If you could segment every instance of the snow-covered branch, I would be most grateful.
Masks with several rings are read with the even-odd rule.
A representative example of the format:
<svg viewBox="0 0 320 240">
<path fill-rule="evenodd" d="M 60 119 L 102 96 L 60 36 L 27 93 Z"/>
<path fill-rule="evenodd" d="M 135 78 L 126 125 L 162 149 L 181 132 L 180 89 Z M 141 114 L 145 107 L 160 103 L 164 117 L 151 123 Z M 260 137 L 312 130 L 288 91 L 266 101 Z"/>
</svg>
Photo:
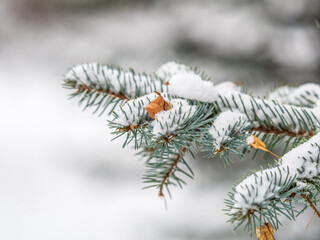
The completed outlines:
<svg viewBox="0 0 320 240">
<path fill-rule="evenodd" d="M 87 64 L 77 65 L 71 68 L 64 77 L 64 84 L 66 88 L 74 89 L 75 91 L 72 96 L 77 96 L 81 97 L 81 101 L 86 103 L 85 107 L 90 107 L 103 108 L 103 113 L 108 106 L 111 113 L 115 106 L 123 103 L 126 101 L 157 91 L 166 91 L 167 87 L 161 79 L 157 75 L 153 74 L 135 73 L 133 69 L 126 71 L 118 67 L 110 65 L 104 65 L 97 63 L 89 63 Z"/>
<path fill-rule="evenodd" d="M 286 216 L 290 219 L 294 219 L 295 212 L 291 203 L 298 198 L 301 202 L 301 195 L 313 196 L 317 186 L 311 180 L 319 179 L 320 175 L 320 132 L 306 142 L 290 151 L 281 158 L 275 167 L 256 172 L 243 180 L 235 187 L 234 192 L 230 194 L 230 200 L 227 201 L 228 208 L 228 213 L 231 217 L 231 221 L 240 223 L 244 219 L 251 219 L 250 225 L 262 217 L 266 218 L 274 227 L 278 229 L 279 223 L 276 217 L 279 213 Z"/>
<path fill-rule="evenodd" d="M 85 103 L 85 107 L 94 107 L 102 113 L 107 109 L 114 118 L 109 121 L 109 127 L 114 130 L 115 138 L 125 136 L 123 147 L 133 143 L 135 147 L 146 160 L 147 169 L 143 178 L 148 187 L 159 188 L 159 195 L 163 197 L 165 188 L 169 193 L 169 186 L 176 185 L 181 187 L 185 183 L 183 176 L 194 177 L 185 157 L 188 154 L 193 155 L 199 151 L 204 151 L 210 157 L 220 154 L 226 164 L 232 162 L 229 153 L 235 154 L 240 158 L 254 147 L 272 153 L 270 149 L 282 142 L 286 143 L 286 151 L 303 142 L 303 144 L 284 155 L 273 168 L 256 172 L 241 182 L 230 195 L 230 199 L 226 200 L 231 221 L 239 226 L 248 220 L 246 227 L 250 228 L 257 224 L 261 225 L 263 217 L 276 229 L 280 223 L 277 216 L 280 214 L 294 220 L 296 211 L 290 202 L 297 199 L 312 207 L 315 202 L 319 201 L 320 185 L 319 167 L 320 117 L 320 86 L 316 84 L 306 84 L 299 87 L 282 87 L 274 91 L 266 98 L 255 97 L 244 92 L 242 87 L 232 82 L 224 82 L 214 85 L 206 74 L 196 68 L 178 63 L 170 62 L 161 66 L 152 74 L 139 74 L 131 70 L 125 71 L 117 67 L 95 63 L 80 65 L 71 68 L 64 78 L 64 86 L 75 91 L 71 96 L 80 97 L 80 103 Z M 251 141 L 257 139 L 262 136 L 258 146 Z"/>
<path fill-rule="evenodd" d="M 280 104 L 287 104 L 301 106 L 309 107 L 313 107 L 316 103 L 316 102 L 320 100 L 320 86 L 316 84 L 312 83 L 308 83 L 301 86 L 295 87 L 289 86 L 285 86 L 275 89 L 273 92 L 269 93 L 268 98 L 269 100 L 273 100 Z"/>
</svg>

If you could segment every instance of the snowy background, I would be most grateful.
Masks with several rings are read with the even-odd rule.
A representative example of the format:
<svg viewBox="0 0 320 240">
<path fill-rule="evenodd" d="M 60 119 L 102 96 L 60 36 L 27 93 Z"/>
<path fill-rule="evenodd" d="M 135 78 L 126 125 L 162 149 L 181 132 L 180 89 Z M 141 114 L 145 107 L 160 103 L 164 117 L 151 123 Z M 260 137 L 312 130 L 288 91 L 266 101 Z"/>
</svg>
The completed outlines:
<svg viewBox="0 0 320 240">
<path fill-rule="evenodd" d="M 149 0 L 130 1 L 126 0 L 78 0 L 0 0 L 0 155 L 0 239 L 11 240 L 67 240 L 71 239 L 84 240 L 114 239 L 119 240 L 137 239 L 141 240 L 224 239 L 249 239 L 249 235 L 241 231 L 234 232 L 222 210 L 224 206 L 223 201 L 235 181 L 249 173 L 249 169 L 255 169 L 272 161 L 262 159 L 238 161 L 226 169 L 219 158 L 207 160 L 198 155 L 196 160 L 189 159 L 196 175 L 194 181 L 190 180 L 184 190 L 172 189 L 173 199 L 168 201 L 168 211 L 165 210 L 163 201 L 157 198 L 156 190 L 140 190 L 143 186 L 141 179 L 144 169 L 143 163 L 135 156 L 132 149 L 121 149 L 121 141 L 110 142 L 111 137 L 106 126 L 106 116 L 98 118 L 88 111 L 82 112 L 75 101 L 67 100 L 68 91 L 61 87 L 61 79 L 67 68 L 75 64 L 93 61 L 118 64 L 126 68 L 132 67 L 139 71 L 153 71 L 161 64 L 170 60 L 175 60 L 199 66 L 210 74 L 215 83 L 227 80 L 243 82 L 254 95 L 262 95 L 275 86 L 289 83 L 320 82 L 320 0 L 267 0 L 263 1 L 239 0 L 208 1 L 204 0 L 185 1 Z M 315 218 L 309 228 L 305 230 L 313 211 L 308 211 L 295 222 L 283 221 L 284 226 L 276 234 L 276 239 L 320 239 L 319 219 Z"/>
</svg>

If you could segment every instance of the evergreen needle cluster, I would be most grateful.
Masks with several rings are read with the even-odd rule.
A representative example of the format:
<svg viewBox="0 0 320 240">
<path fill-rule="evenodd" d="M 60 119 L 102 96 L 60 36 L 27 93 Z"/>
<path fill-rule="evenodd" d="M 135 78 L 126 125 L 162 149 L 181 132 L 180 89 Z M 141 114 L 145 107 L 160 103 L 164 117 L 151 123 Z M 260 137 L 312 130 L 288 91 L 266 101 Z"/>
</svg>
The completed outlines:
<svg viewBox="0 0 320 240">
<path fill-rule="evenodd" d="M 185 157 L 189 153 L 192 157 L 199 151 L 205 151 L 208 157 L 220 155 L 226 165 L 232 163 L 231 153 L 241 158 L 254 149 L 256 154 L 259 150 L 255 141 L 259 140 L 263 145 L 262 149 L 271 152 L 274 147 L 284 142 L 284 155 L 268 168 L 258 170 L 238 182 L 225 201 L 226 205 L 226 212 L 230 217 L 230 221 L 237 228 L 242 225 L 246 229 L 252 232 L 267 221 L 275 230 L 281 225 L 279 215 L 293 220 L 309 206 L 320 216 L 315 206 L 320 200 L 320 132 L 320 84 L 307 84 L 295 87 L 287 86 L 276 89 L 264 98 L 255 97 L 245 92 L 243 87 L 231 82 L 225 82 L 215 85 L 209 81 L 208 75 L 194 67 L 174 62 L 170 62 L 160 66 L 153 74 L 137 73 L 131 69 L 127 71 L 115 66 L 95 63 L 73 66 L 64 77 L 64 86 L 72 90 L 71 97 L 77 97 L 85 108 L 94 108 L 93 112 L 107 113 L 113 117 L 107 122 L 116 138 L 120 137 L 124 140 L 123 147 L 132 144 L 146 161 L 146 169 L 143 179 L 147 188 L 152 187 L 158 189 L 160 197 L 166 192 L 170 195 L 170 186 L 182 187 L 185 183 L 185 177 L 193 178 L 193 172 Z M 171 108 L 161 110 L 151 117 L 146 108 L 160 94 Z M 296 203 L 304 207 L 297 208 Z"/>
</svg>

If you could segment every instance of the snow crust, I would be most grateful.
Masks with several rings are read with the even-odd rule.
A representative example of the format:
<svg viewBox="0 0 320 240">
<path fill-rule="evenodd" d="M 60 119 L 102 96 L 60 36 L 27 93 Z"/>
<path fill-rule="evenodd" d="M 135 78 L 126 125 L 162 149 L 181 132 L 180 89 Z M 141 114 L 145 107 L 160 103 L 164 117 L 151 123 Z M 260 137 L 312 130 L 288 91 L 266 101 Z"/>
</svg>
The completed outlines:
<svg viewBox="0 0 320 240">
<path fill-rule="evenodd" d="M 197 100 L 205 102 L 215 102 L 218 98 L 218 93 L 215 88 L 212 82 L 204 81 L 200 76 L 193 73 L 181 73 L 177 74 L 170 78 L 169 92 L 173 95 L 175 95 L 183 98 Z"/>
<path fill-rule="evenodd" d="M 196 106 L 189 105 L 189 104 L 186 100 L 180 99 L 171 99 L 170 104 L 171 102 L 171 109 L 170 109 L 166 111 L 162 111 L 158 113 L 155 115 L 155 119 L 152 123 L 153 129 L 153 135 L 156 137 L 160 137 L 158 136 L 164 135 L 166 136 L 172 133 L 186 120 L 192 117 L 194 114 L 196 110 Z"/>
<path fill-rule="evenodd" d="M 234 92 L 239 92 L 240 90 L 240 88 L 236 83 L 228 81 L 224 81 L 226 82 L 222 82 L 216 85 L 215 86 L 216 91 L 220 92 L 219 93 L 219 94 L 223 94 L 227 92 L 233 91 Z"/>
<path fill-rule="evenodd" d="M 196 111 L 196 107 L 189 104 L 186 100 L 180 99 L 170 99 L 166 93 L 161 93 L 165 101 L 169 101 L 172 107 L 168 110 L 159 112 L 155 116 L 155 120 L 151 121 L 152 130 L 154 137 L 166 136 L 172 133 L 186 120 L 192 117 Z M 114 122 L 124 126 L 129 126 L 132 124 L 135 126 L 139 124 L 143 120 L 147 119 L 149 113 L 144 109 L 148 104 L 158 96 L 155 92 L 142 97 L 129 101 L 115 110 L 115 113 L 117 117 Z"/>
<path fill-rule="evenodd" d="M 235 200 L 235 204 L 233 208 L 233 213 L 241 210 L 242 214 L 246 214 L 249 209 L 255 209 L 259 205 L 263 204 L 263 202 L 271 198 L 278 196 L 279 192 L 285 183 L 287 177 L 295 178 L 299 187 L 303 188 L 306 185 L 300 180 L 305 179 L 310 179 L 320 174 L 320 169 L 319 154 L 320 132 L 308 141 L 295 148 L 283 156 L 278 167 L 273 168 L 261 171 L 251 175 L 245 179 L 240 184 L 236 185 L 234 198 Z"/>
<path fill-rule="evenodd" d="M 250 136 L 246 139 L 246 143 L 249 145 L 253 144 L 255 141 L 254 137 L 252 135 Z"/>
<path fill-rule="evenodd" d="M 237 110 L 244 114 L 253 122 L 253 126 L 257 127 L 261 126 L 261 122 L 267 122 L 268 125 L 286 129 L 289 128 L 296 133 L 307 132 L 306 130 L 311 130 L 320 118 L 320 112 L 314 109 L 310 108 L 305 108 L 284 104 L 281 105 L 273 101 L 256 98 L 251 97 L 250 95 L 239 93 L 230 92 L 226 92 L 222 95 L 220 95 L 217 101 L 218 106 L 221 108 L 221 111 L 233 110 Z"/>
<path fill-rule="evenodd" d="M 73 80 L 77 82 L 77 86 L 84 84 L 90 87 L 96 88 L 109 89 L 116 93 L 125 93 L 128 97 L 132 98 L 154 92 L 155 91 L 161 91 L 163 87 L 162 86 L 162 82 L 158 79 L 157 79 L 145 74 L 138 74 L 131 71 L 124 71 L 120 69 L 106 65 L 101 65 L 97 63 L 90 63 L 84 64 L 77 65 L 70 69 L 66 75 L 65 74 L 65 79 Z"/>
<path fill-rule="evenodd" d="M 175 62 L 171 61 L 173 62 L 168 62 L 160 66 L 156 71 L 156 75 L 160 77 L 163 81 L 170 80 L 171 77 L 177 74 L 184 73 L 193 73 L 192 69 L 188 66 Z"/>
<path fill-rule="evenodd" d="M 227 112 L 222 112 L 215 120 L 213 125 L 209 130 L 209 132 L 212 136 L 214 140 L 213 142 L 213 146 L 216 150 L 220 150 L 221 146 L 233 136 L 229 136 L 233 133 L 231 131 L 234 126 L 236 127 L 233 130 L 237 132 L 238 131 L 250 125 L 250 123 L 245 115 L 239 112 L 225 111 Z"/>
<path fill-rule="evenodd" d="M 268 98 L 269 100 L 273 100 L 279 103 L 285 104 L 289 104 L 307 106 L 311 106 L 314 104 L 311 102 L 317 102 L 320 98 L 320 85 L 318 84 L 312 83 L 308 83 L 302 85 L 298 87 L 294 87 L 286 86 L 279 88 L 269 94 Z"/>
<path fill-rule="evenodd" d="M 141 120 L 146 119 L 148 114 L 145 108 L 150 102 L 158 96 L 156 93 L 151 93 L 149 94 L 133 100 L 130 100 L 115 110 L 115 113 L 117 117 L 114 121 L 116 123 L 126 126 L 133 124 L 134 126 L 138 125 Z M 162 92 L 162 96 L 163 96 L 165 100 L 168 100 L 166 94 Z"/>
</svg>

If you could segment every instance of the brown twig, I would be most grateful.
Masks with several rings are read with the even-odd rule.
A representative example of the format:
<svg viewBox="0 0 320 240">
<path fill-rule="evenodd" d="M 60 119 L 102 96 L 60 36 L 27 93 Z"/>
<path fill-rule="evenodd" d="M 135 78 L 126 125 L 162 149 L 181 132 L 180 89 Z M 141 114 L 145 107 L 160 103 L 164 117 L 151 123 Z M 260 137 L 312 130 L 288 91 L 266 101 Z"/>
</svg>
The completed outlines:
<svg viewBox="0 0 320 240">
<path fill-rule="evenodd" d="M 252 128 L 252 131 L 257 131 L 266 133 L 270 134 L 270 133 L 278 135 L 286 135 L 292 137 L 297 137 L 310 136 L 310 137 L 314 136 L 314 132 L 300 131 L 298 133 L 290 131 L 291 130 L 285 129 L 279 129 L 272 126 L 267 127 L 261 126 L 260 127 L 254 128 Z"/>
<path fill-rule="evenodd" d="M 133 126 L 135 125 L 131 124 L 129 126 L 117 129 L 121 132 L 126 132 L 130 131 L 134 132 L 135 129 L 140 128 L 140 125 Z"/>
<path fill-rule="evenodd" d="M 319 211 L 310 199 L 310 198 L 305 195 L 306 194 L 301 194 L 301 197 L 305 199 L 309 204 L 310 206 L 314 211 L 319 218 L 320 218 L 320 213 Z"/>
<path fill-rule="evenodd" d="M 104 89 L 100 88 L 101 89 L 95 89 L 91 88 L 84 84 L 80 84 L 82 85 L 79 85 L 77 90 L 78 92 L 89 91 L 87 92 L 95 91 L 100 93 L 104 93 L 107 94 L 116 99 L 120 99 L 122 100 L 129 101 L 130 99 L 122 93 L 116 93 L 108 89 Z"/>
<path fill-rule="evenodd" d="M 173 162 L 169 170 L 163 179 L 160 184 L 159 193 L 159 197 L 164 197 L 163 190 L 164 185 L 166 184 L 169 178 L 172 174 L 177 165 L 180 160 L 182 156 L 180 153 L 175 160 Z M 183 154 L 184 153 L 185 153 L 187 149 L 184 146 L 182 149 Z"/>
</svg>

